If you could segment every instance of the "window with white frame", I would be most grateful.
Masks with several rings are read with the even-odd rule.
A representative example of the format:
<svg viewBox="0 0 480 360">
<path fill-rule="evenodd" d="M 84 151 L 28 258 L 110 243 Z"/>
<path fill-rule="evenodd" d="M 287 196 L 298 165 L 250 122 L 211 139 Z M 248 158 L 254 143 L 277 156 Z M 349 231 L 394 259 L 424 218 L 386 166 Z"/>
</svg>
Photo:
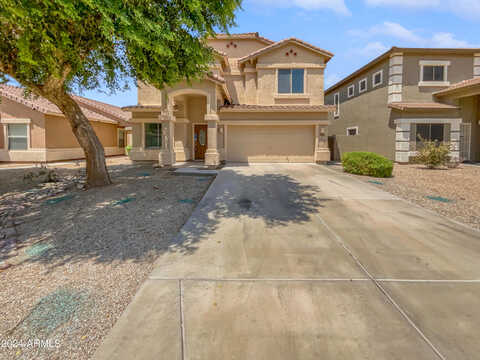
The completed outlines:
<svg viewBox="0 0 480 360">
<path fill-rule="evenodd" d="M 125 141 L 125 130 L 123 129 L 118 129 L 118 147 L 120 148 L 124 148 L 126 146 Z"/>
<path fill-rule="evenodd" d="M 348 127 L 347 130 L 347 136 L 354 136 L 358 135 L 358 126 L 354 127 Z"/>
<path fill-rule="evenodd" d="M 450 65 L 450 61 L 437 61 L 420 61 L 420 86 L 426 86 L 430 85 L 434 86 L 443 85 L 449 85 L 448 78 L 448 66 Z"/>
<path fill-rule="evenodd" d="M 350 85 L 352 86 L 349 86 L 347 91 L 348 95 L 348 98 L 350 98 L 354 96 L 355 92 L 355 85 Z"/>
<path fill-rule="evenodd" d="M 333 97 L 335 109 L 334 112 L 334 117 L 339 117 L 340 113 L 340 95 L 339 93 L 335 93 Z"/>
<path fill-rule="evenodd" d="M 381 70 L 373 74 L 372 81 L 372 87 L 376 87 L 381 85 L 383 82 L 383 70 Z"/>
<path fill-rule="evenodd" d="M 304 94 L 304 69 L 278 69 L 278 94 Z"/>
<path fill-rule="evenodd" d="M 161 148 L 162 144 L 162 128 L 161 123 L 145 123 L 145 148 Z"/>
<path fill-rule="evenodd" d="M 359 83 L 359 93 L 363 93 L 363 92 L 367 91 L 367 79 L 365 78 L 366 79 L 362 79 Z"/>
<path fill-rule="evenodd" d="M 7 132 L 8 150 L 28 150 L 28 141 L 29 135 L 28 137 L 29 124 L 7 124 Z"/>
</svg>

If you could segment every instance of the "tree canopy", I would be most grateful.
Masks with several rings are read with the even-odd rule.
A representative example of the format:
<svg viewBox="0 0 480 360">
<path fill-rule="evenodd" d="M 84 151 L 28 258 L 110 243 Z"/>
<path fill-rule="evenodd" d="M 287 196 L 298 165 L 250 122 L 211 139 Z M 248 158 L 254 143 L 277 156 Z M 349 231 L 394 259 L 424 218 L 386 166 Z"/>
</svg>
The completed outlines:
<svg viewBox="0 0 480 360">
<path fill-rule="evenodd" d="M 44 97 L 56 104 L 69 120 L 73 131 L 85 152 L 87 160 L 87 180 L 96 172 L 98 185 L 110 183 L 105 164 L 103 149 L 90 124 L 69 94 L 74 89 L 93 89 L 102 86 L 113 91 L 123 88 L 127 83 L 126 79 L 133 78 L 159 88 L 186 79 L 200 78 L 208 69 L 208 65 L 212 59 L 212 51 L 206 44 L 206 38 L 214 35 L 216 31 L 227 31 L 234 24 L 235 12 L 241 5 L 241 0 L 0 0 L 0 81 L 10 76 L 34 93 Z M 93 175 L 89 182 L 94 185 Z"/>
</svg>

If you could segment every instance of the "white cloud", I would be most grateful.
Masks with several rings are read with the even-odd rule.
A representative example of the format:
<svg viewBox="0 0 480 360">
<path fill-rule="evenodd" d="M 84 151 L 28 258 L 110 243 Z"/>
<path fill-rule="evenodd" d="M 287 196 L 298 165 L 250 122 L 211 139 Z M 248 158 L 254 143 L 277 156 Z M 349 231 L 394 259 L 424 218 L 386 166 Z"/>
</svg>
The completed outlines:
<svg viewBox="0 0 480 360">
<path fill-rule="evenodd" d="M 437 33 L 432 36 L 431 43 L 433 47 L 446 48 L 475 48 L 480 47 L 480 45 L 471 44 L 467 41 L 461 40 L 456 39 L 454 35 L 450 33 Z"/>
<path fill-rule="evenodd" d="M 331 10 L 339 14 L 344 15 L 352 15 L 346 5 L 344 0 L 253 0 L 253 3 L 258 6 L 260 4 L 269 6 L 274 7 L 295 7 L 307 10 L 325 10 L 323 9 Z"/>
<path fill-rule="evenodd" d="M 355 49 L 351 53 L 356 54 L 366 57 L 371 58 L 373 58 L 387 51 L 389 48 L 381 42 L 377 41 L 375 42 L 371 42 L 365 45 L 364 47 Z"/>
<path fill-rule="evenodd" d="M 391 22 L 384 22 L 384 23 L 373 26 L 369 29 L 365 31 L 359 30 L 352 30 L 348 32 L 353 36 L 366 37 L 371 37 L 380 35 L 393 37 L 399 39 L 410 42 L 417 43 L 422 41 L 422 38 L 413 31 L 408 29 L 397 23 Z"/>
<path fill-rule="evenodd" d="M 474 19 L 477 19 L 480 14 L 480 0 L 365 0 L 365 4 L 372 6 L 386 6 L 408 8 L 415 9 L 428 8 L 437 11 L 452 12 L 463 17 Z"/>
<path fill-rule="evenodd" d="M 353 30 L 349 31 L 350 35 L 362 38 L 388 37 L 399 40 L 402 43 L 394 45 L 401 46 L 418 46 L 425 47 L 448 48 L 472 48 L 479 47 L 480 45 L 476 45 L 464 40 L 457 39 L 454 34 L 445 32 L 438 33 L 434 33 L 430 36 L 423 36 L 414 30 L 408 29 L 397 23 L 389 22 L 384 22 L 384 23 L 376 25 L 366 30 Z M 374 48 L 374 44 L 381 44 L 378 42 L 372 42 L 366 45 Z M 379 2 L 383 0 L 375 0 Z"/>
</svg>

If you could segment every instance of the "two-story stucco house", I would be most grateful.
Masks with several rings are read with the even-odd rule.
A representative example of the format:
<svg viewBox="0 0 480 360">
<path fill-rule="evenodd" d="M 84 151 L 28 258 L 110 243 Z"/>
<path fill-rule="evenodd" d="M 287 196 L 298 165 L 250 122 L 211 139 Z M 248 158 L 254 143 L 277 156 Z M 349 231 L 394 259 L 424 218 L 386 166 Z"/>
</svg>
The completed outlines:
<svg viewBox="0 0 480 360">
<path fill-rule="evenodd" d="M 216 52 L 216 61 L 211 67 L 211 72 L 201 81 L 190 83 L 182 82 L 162 90 L 143 84 L 138 84 L 138 105 L 123 108 L 132 112 L 133 132 L 133 146 L 130 155 L 133 160 L 158 160 L 162 166 L 189 160 L 199 160 L 210 166 L 217 166 L 221 161 L 242 162 L 314 162 L 327 161 L 330 157 L 327 138 L 328 114 L 333 108 L 324 105 L 324 73 L 326 65 L 333 55 L 329 52 L 295 38 L 274 42 L 262 37 L 257 33 L 230 34 L 220 34 L 207 42 Z"/>
<path fill-rule="evenodd" d="M 435 49 L 403 48 L 394 47 L 385 53 L 326 90 L 326 103 L 336 106 L 329 125 L 330 143 L 334 158 L 338 161 L 343 153 L 351 151 L 370 151 L 375 152 L 401 163 L 406 163 L 414 156 L 423 139 L 450 142 L 452 146 L 451 156 L 462 161 L 480 161 L 480 49 Z"/>
</svg>

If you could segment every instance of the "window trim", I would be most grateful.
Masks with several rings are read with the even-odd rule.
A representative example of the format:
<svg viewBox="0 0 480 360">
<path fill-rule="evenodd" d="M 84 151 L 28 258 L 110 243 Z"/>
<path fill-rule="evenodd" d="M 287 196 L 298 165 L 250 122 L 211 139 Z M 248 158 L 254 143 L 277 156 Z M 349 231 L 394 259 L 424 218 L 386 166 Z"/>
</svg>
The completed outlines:
<svg viewBox="0 0 480 360">
<path fill-rule="evenodd" d="M 419 60 L 420 72 L 420 77 L 419 81 L 418 86 L 425 86 L 423 87 L 431 86 L 435 87 L 442 86 L 450 86 L 450 81 L 448 81 L 448 68 L 451 64 L 451 61 L 435 60 Z M 423 81 L 424 75 L 424 66 L 444 66 L 444 81 Z"/>
<path fill-rule="evenodd" d="M 369 79 L 365 78 L 359 81 L 359 92 L 360 94 L 366 92 L 368 89 L 368 80 Z M 365 85 L 365 89 L 363 90 L 361 89 L 361 85 L 364 81 Z"/>
<path fill-rule="evenodd" d="M 382 85 L 383 83 L 383 69 L 376 72 L 372 75 L 372 88 L 374 88 Z M 376 84 L 375 82 L 375 78 L 379 73 L 381 77 L 380 80 L 380 82 Z"/>
<path fill-rule="evenodd" d="M 354 97 L 355 95 L 355 85 L 353 84 L 347 88 L 347 97 L 350 98 Z M 351 95 L 350 94 L 350 90 L 353 89 L 353 91 Z"/>
<path fill-rule="evenodd" d="M 307 69 L 304 67 L 278 67 L 280 68 L 276 68 L 275 85 L 275 97 L 283 97 L 300 96 L 304 97 L 309 95 L 306 93 L 307 83 Z M 303 70 L 303 92 L 301 93 L 293 93 L 292 90 L 292 73 L 290 73 L 290 93 L 279 93 L 279 87 L 278 89 L 279 83 L 279 70 Z"/>
<path fill-rule="evenodd" d="M 338 92 L 333 95 L 333 103 L 335 107 L 334 114 L 334 118 L 338 118 L 340 114 L 340 93 Z M 336 98 L 337 100 L 337 101 L 335 100 Z"/>
<path fill-rule="evenodd" d="M 359 135 L 359 126 L 355 126 L 351 127 L 347 127 L 346 130 L 346 135 L 349 136 L 355 136 Z M 354 130 L 352 129 L 356 130 L 356 131 L 355 135 L 351 135 L 349 134 L 349 130 Z"/>
<path fill-rule="evenodd" d="M 148 150 L 162 150 L 163 148 L 163 129 L 162 122 L 158 122 L 152 121 L 151 122 L 145 121 L 147 122 L 143 122 L 142 131 L 143 132 L 142 141 L 143 149 Z M 147 147 L 146 144 L 146 124 L 159 124 L 161 127 L 160 133 L 161 145 L 160 147 Z"/>
<path fill-rule="evenodd" d="M 19 152 L 23 151 L 27 151 L 31 150 L 31 120 L 29 119 L 17 118 L 14 118 L 10 119 L 1 119 L 0 122 L 0 126 L 4 126 L 4 150 L 9 151 Z M 9 147 L 10 143 L 9 145 L 8 125 L 26 125 L 27 127 L 27 149 L 21 150 L 10 150 Z"/>
</svg>

